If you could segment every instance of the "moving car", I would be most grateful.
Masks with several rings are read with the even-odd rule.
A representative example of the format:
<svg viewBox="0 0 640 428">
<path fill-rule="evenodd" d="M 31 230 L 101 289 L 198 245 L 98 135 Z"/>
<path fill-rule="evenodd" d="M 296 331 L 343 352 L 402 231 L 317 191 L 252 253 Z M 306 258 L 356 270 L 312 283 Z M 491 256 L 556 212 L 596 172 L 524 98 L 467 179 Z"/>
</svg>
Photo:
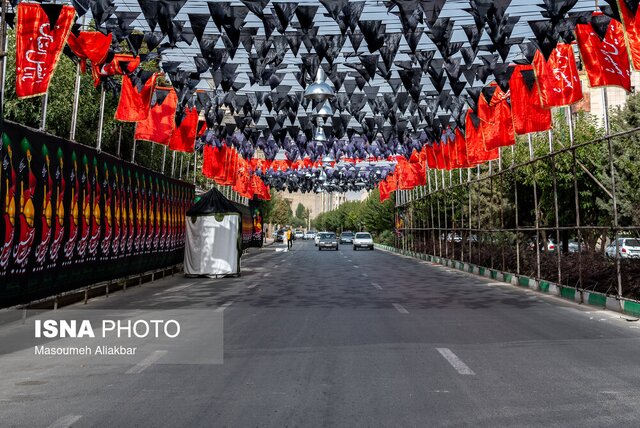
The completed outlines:
<svg viewBox="0 0 640 428">
<path fill-rule="evenodd" d="M 632 238 L 618 238 L 618 242 L 620 258 L 636 258 L 640 257 L 640 239 Z M 606 247 L 605 254 L 609 257 L 616 258 L 616 242 L 614 241 Z"/>
<path fill-rule="evenodd" d="M 332 232 L 323 231 L 318 233 L 314 236 L 314 240 L 315 246 L 319 246 L 318 245 L 320 238 L 320 234 L 325 233 L 330 233 Z"/>
<path fill-rule="evenodd" d="M 325 248 L 332 248 L 337 251 L 339 247 L 338 244 L 338 240 L 336 234 L 332 232 L 322 232 L 318 234 L 319 239 L 317 244 L 319 251 Z"/>
<path fill-rule="evenodd" d="M 353 241 L 354 237 L 354 233 L 349 231 L 345 231 L 341 233 L 340 238 L 340 244 L 344 244 L 343 243 L 347 244 L 351 244 Z"/>
<path fill-rule="evenodd" d="M 278 242 L 285 242 L 286 238 L 285 239 L 286 233 L 286 229 L 281 229 L 277 231 L 275 241 Z"/>
<path fill-rule="evenodd" d="M 308 230 L 304 235 L 304 239 L 313 239 L 315 238 L 317 233 L 316 232 L 315 230 Z"/>
<path fill-rule="evenodd" d="M 368 248 L 369 250 L 373 250 L 374 246 L 372 237 L 369 233 L 365 232 L 357 232 L 353 240 L 353 250 L 357 250 L 359 248 Z"/>
<path fill-rule="evenodd" d="M 304 232 L 301 230 L 296 230 L 294 234 L 294 238 L 297 239 L 303 239 L 304 237 Z"/>
</svg>

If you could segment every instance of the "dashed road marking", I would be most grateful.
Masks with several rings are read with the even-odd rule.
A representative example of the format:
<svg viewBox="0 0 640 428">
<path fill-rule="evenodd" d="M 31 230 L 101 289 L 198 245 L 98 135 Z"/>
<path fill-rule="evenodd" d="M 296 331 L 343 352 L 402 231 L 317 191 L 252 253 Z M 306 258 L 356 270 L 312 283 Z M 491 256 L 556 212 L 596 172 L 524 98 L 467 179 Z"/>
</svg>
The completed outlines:
<svg viewBox="0 0 640 428">
<path fill-rule="evenodd" d="M 409 313 L 401 304 L 397 303 L 393 303 L 394 308 L 400 313 L 404 314 L 408 314 Z"/>
<path fill-rule="evenodd" d="M 182 290 L 194 285 L 194 283 L 189 283 L 191 284 L 187 284 L 173 287 L 153 294 L 153 296 L 158 296 L 163 294 L 170 293 Z"/>
<path fill-rule="evenodd" d="M 368 277 L 368 274 L 364 273 L 362 273 L 360 274 L 364 277 Z"/>
<path fill-rule="evenodd" d="M 252 289 L 256 287 L 258 285 L 255 283 L 253 284 L 251 284 L 247 286 L 248 289 Z"/>
<path fill-rule="evenodd" d="M 127 369 L 126 374 L 139 374 L 162 357 L 167 354 L 167 350 L 157 350 L 128 370 Z"/>
<path fill-rule="evenodd" d="M 263 276 L 264 277 L 268 277 L 270 274 L 270 272 L 266 272 L 268 273 L 264 273 Z"/>
<path fill-rule="evenodd" d="M 356 268 L 360 267 L 357 265 L 352 266 L 355 268 Z"/>
<path fill-rule="evenodd" d="M 382 290 L 382 287 L 377 283 L 373 282 L 371 285 L 377 289 L 380 290 Z"/>
<path fill-rule="evenodd" d="M 233 301 L 229 301 L 227 302 L 226 302 L 220 306 L 214 311 L 218 312 L 222 312 L 227 308 L 233 304 Z"/>
<path fill-rule="evenodd" d="M 80 415 L 67 415 L 58 419 L 48 426 L 48 428 L 66 428 L 70 427 L 75 423 L 83 417 Z"/>
<path fill-rule="evenodd" d="M 448 348 L 436 348 L 439 353 L 450 363 L 459 374 L 464 375 L 475 375 L 475 373 L 461 360 Z"/>
</svg>

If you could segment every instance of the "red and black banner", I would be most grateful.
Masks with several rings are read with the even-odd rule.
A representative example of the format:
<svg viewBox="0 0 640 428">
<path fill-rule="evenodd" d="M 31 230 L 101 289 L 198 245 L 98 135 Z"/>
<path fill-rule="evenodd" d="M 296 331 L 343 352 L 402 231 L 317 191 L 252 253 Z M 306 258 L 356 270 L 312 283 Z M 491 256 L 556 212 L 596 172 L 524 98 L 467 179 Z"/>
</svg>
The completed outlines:
<svg viewBox="0 0 640 428">
<path fill-rule="evenodd" d="M 76 10 L 70 5 L 52 4 L 41 5 L 37 3 L 31 3 L 21 2 L 18 7 L 16 34 L 16 94 L 18 98 L 25 98 L 45 94 L 48 89 L 49 83 L 68 37 Z"/>
<path fill-rule="evenodd" d="M 192 185 L 159 174 L 81 145 L 6 121 L 0 149 L 0 199 L 3 205 L 0 234 L 5 238 L 0 253 L 0 301 L 3 306 L 11 306 L 90 284 L 179 263 L 183 260 L 185 212 L 193 200 L 194 189 Z"/>
</svg>

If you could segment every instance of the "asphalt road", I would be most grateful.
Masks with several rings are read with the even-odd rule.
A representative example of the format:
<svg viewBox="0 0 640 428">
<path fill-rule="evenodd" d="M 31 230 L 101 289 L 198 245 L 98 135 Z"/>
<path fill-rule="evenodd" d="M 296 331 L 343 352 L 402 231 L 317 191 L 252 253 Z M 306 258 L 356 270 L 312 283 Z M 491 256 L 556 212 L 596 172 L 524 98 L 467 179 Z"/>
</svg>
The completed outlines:
<svg viewBox="0 0 640 428">
<path fill-rule="evenodd" d="M 61 364 L 33 355 L 33 348 L 16 345 L 16 336 L 33 334 L 17 323 L 0 327 L 0 374 L 0 426 L 33 427 L 65 426 L 148 427 L 179 426 L 274 426 L 422 426 L 573 426 L 577 427 L 640 426 L 640 323 L 627 321 L 616 314 L 590 309 L 508 285 L 499 285 L 474 276 L 376 250 L 355 252 L 347 245 L 336 251 L 317 251 L 312 242 L 296 241 L 291 252 L 283 252 L 283 245 L 269 247 L 247 258 L 241 278 L 190 279 L 177 276 L 62 310 L 58 314 L 80 307 L 92 310 L 148 310 L 195 309 L 222 312 L 224 319 L 224 362 L 220 364 L 175 364 L 169 362 L 172 351 L 162 354 L 141 354 L 126 364 L 97 363 L 90 357 L 77 357 Z M 197 351 L 207 333 L 205 328 L 188 345 Z"/>
</svg>

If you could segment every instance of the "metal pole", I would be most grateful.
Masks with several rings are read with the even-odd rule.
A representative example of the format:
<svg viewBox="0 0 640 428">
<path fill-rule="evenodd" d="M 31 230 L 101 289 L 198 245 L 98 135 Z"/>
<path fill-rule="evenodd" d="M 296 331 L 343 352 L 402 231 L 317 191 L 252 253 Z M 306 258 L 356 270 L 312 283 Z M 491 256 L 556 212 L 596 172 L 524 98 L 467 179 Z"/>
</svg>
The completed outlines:
<svg viewBox="0 0 640 428">
<path fill-rule="evenodd" d="M 75 142 L 77 124 L 77 120 L 79 104 L 80 91 L 81 81 L 80 68 L 80 64 L 77 64 L 76 69 L 76 73 L 74 89 L 74 96 L 72 113 L 70 135 L 70 140 Z"/>
<path fill-rule="evenodd" d="M 601 91 L 602 96 L 603 110 L 603 116 L 605 131 L 607 135 L 610 133 L 609 121 L 608 106 L 608 96 L 607 92 L 606 87 L 603 87 Z"/>
<path fill-rule="evenodd" d="M 539 217 L 538 206 L 537 187 L 537 183 L 535 177 L 535 164 L 532 164 L 533 177 L 533 193 L 534 199 L 535 231 L 536 235 L 535 239 L 536 253 L 536 278 L 541 279 L 540 251 L 539 228 Z M 533 144 L 531 134 L 528 134 L 528 142 L 529 146 L 530 160 L 533 160 L 534 156 Z"/>
<path fill-rule="evenodd" d="M 132 153 L 131 162 L 134 163 L 135 163 L 135 156 L 136 150 L 137 140 L 134 139 L 133 144 Z"/>
<path fill-rule="evenodd" d="M 520 263 L 520 236 L 521 236 L 519 224 L 518 207 L 518 189 L 517 182 L 514 178 L 513 182 L 514 184 L 514 207 L 515 215 L 516 237 L 516 272 L 519 276 L 521 270 Z"/>
<path fill-rule="evenodd" d="M 106 92 L 102 87 L 101 91 L 100 108 L 97 139 L 96 147 L 98 152 L 102 151 L 101 150 L 102 136 L 103 132 L 104 116 L 105 102 L 106 96 Z"/>
<path fill-rule="evenodd" d="M 194 185 L 196 184 L 197 168 L 197 151 L 194 151 L 194 164 L 193 177 L 193 181 Z"/>
<path fill-rule="evenodd" d="M 561 265 L 561 259 L 562 249 L 560 246 L 560 230 L 558 201 L 557 182 L 557 176 L 555 156 L 551 156 L 550 158 L 552 169 L 552 179 L 554 195 L 555 232 L 556 239 L 557 273 L 558 284 L 562 284 Z M 553 145 L 553 135 L 551 130 L 548 130 L 549 153 L 553 153 L 554 150 Z"/>
<path fill-rule="evenodd" d="M 173 177 L 175 176 L 176 158 L 176 152 L 174 151 L 172 151 L 172 159 L 171 176 Z"/>
<path fill-rule="evenodd" d="M 183 166 L 184 154 L 185 153 L 181 153 L 180 158 L 180 169 L 179 178 L 182 179 Z"/>
<path fill-rule="evenodd" d="M 579 191 L 576 167 L 577 160 L 575 148 L 572 151 L 572 168 L 574 191 L 575 212 L 577 234 L 578 246 L 578 281 L 575 286 L 576 289 L 582 287 L 583 280 L 582 279 L 582 245 L 581 222 L 580 214 Z M 570 107 L 566 107 L 566 112 L 569 130 L 570 146 L 574 147 L 574 133 L 572 115 Z"/>
<path fill-rule="evenodd" d="M 119 126 L 119 132 L 117 148 L 116 154 L 119 158 L 120 156 L 121 150 L 122 132 L 123 125 L 122 122 Z"/>
<path fill-rule="evenodd" d="M 611 178 L 613 211 L 613 221 L 614 235 L 616 250 L 616 258 L 615 258 L 618 292 L 618 298 L 622 297 L 622 281 L 621 277 L 620 252 L 618 234 L 618 224 L 617 201 L 615 171 L 613 156 L 611 139 L 607 138 L 609 157 Z"/>
<path fill-rule="evenodd" d="M 47 111 L 48 107 L 48 90 L 44 95 L 42 99 L 41 114 L 40 130 L 45 132 L 46 128 Z"/>
<path fill-rule="evenodd" d="M 161 173 L 164 174 L 166 161 L 166 157 L 168 146 L 165 145 L 163 148 L 163 153 L 161 169 Z"/>
</svg>

